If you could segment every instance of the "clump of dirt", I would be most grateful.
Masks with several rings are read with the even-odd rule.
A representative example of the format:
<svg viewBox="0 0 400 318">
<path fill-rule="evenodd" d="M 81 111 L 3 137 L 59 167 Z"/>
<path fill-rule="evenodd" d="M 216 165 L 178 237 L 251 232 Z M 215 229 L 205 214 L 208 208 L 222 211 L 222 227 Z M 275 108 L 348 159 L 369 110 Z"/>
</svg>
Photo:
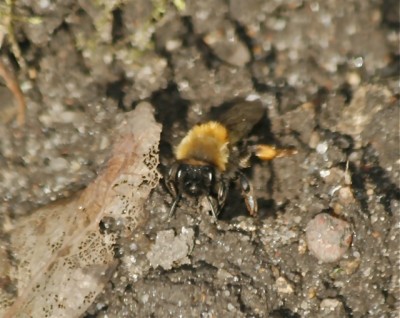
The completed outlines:
<svg viewBox="0 0 400 318">
<path fill-rule="evenodd" d="M 167 215 L 173 200 L 161 181 L 146 202 L 148 222 L 117 242 L 113 251 L 117 265 L 111 278 L 84 315 L 88 317 L 131 316 L 323 317 L 396 317 L 400 308 L 399 265 L 400 218 L 399 209 L 399 93 L 398 19 L 391 14 L 399 5 L 393 1 L 364 2 L 342 1 L 324 3 L 296 1 L 177 1 L 165 2 L 140 0 L 107 2 L 43 2 L 15 1 L 13 8 L 1 7 L 9 18 L 0 23 L 1 59 L 17 75 L 27 103 L 26 124 L 22 128 L 16 124 L 13 100 L 7 89 L 1 89 L 0 132 L 2 136 L 0 144 L 0 256 L 11 256 L 8 232 L 21 217 L 35 213 L 36 208 L 71 195 L 89 184 L 101 170 L 110 153 L 112 136 L 118 123 L 118 114 L 133 109 L 144 100 L 154 105 L 157 119 L 163 126 L 160 148 L 160 171 L 164 172 L 174 160 L 173 149 L 191 126 L 206 119 L 210 113 L 238 100 L 259 100 L 265 109 L 264 116 L 248 138 L 283 147 L 292 145 L 299 153 L 267 163 L 255 162 L 245 172 L 252 182 L 258 199 L 259 213 L 255 218 L 250 217 L 237 189 L 232 189 L 218 222 L 210 216 L 207 204 L 182 201 L 171 221 Z M 309 222 L 323 212 L 351 227 L 352 243 L 338 260 L 326 263 L 316 258 L 308 249 L 305 231 Z M 0 269 L 0 289 L 10 292 L 15 284 Z"/>
</svg>

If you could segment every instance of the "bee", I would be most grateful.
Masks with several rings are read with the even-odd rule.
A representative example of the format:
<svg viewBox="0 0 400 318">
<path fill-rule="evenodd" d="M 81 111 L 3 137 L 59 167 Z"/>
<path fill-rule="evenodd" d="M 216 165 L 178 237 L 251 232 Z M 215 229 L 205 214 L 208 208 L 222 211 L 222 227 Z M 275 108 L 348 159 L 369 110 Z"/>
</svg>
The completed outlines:
<svg viewBox="0 0 400 318">
<path fill-rule="evenodd" d="M 239 142 L 248 135 L 257 123 L 261 121 L 265 111 L 260 101 L 244 101 L 233 104 L 228 110 L 211 120 L 194 126 L 181 141 L 175 149 L 175 161 L 168 170 L 165 179 L 166 186 L 174 198 L 169 214 L 170 219 L 174 214 L 177 206 L 183 197 L 206 198 L 209 204 L 212 215 L 217 218 L 226 201 L 229 189 L 232 183 L 237 184 L 243 197 L 248 211 L 251 216 L 255 216 L 257 212 L 257 201 L 255 197 L 252 184 L 241 170 L 249 166 L 250 159 L 254 156 L 262 160 L 268 160 L 293 154 L 296 150 L 290 149 L 280 149 L 264 144 L 256 144 L 239 147 Z"/>
</svg>

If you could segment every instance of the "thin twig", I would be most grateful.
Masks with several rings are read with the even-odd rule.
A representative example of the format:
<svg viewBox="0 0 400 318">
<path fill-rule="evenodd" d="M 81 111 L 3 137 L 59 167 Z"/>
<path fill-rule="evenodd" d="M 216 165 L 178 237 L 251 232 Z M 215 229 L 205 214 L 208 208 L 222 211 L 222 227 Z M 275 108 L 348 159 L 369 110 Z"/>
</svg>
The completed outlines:
<svg viewBox="0 0 400 318">
<path fill-rule="evenodd" d="M 13 94 L 17 102 L 17 122 L 20 127 L 24 126 L 26 117 L 26 105 L 24 96 L 21 90 L 17 80 L 13 73 L 8 70 L 4 63 L 3 63 L 0 58 L 0 77 L 2 77 L 5 81 L 6 85 L 8 88 Z"/>
<path fill-rule="evenodd" d="M 15 8 L 16 0 L 8 0 L 7 2 L 9 9 L 9 17 L 7 27 L 7 34 L 9 42 L 10 42 L 13 53 L 18 63 L 18 64 L 22 70 L 27 70 L 27 66 L 22 54 L 21 50 L 15 35 L 14 26 L 14 22 L 16 18 L 15 13 Z"/>
</svg>

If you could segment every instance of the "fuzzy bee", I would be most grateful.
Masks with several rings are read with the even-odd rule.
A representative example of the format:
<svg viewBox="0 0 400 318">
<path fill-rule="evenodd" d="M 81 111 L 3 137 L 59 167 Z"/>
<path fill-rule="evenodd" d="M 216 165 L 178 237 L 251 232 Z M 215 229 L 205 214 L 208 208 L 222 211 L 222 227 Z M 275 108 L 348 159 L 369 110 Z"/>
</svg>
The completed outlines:
<svg viewBox="0 0 400 318">
<path fill-rule="evenodd" d="M 231 183 L 236 183 L 240 189 L 250 215 L 254 216 L 257 212 L 257 204 L 252 185 L 241 169 L 248 167 L 250 158 L 255 156 L 262 160 L 267 160 L 292 154 L 295 150 L 287 149 L 280 149 L 263 144 L 248 145 L 239 147 L 237 143 L 247 136 L 257 123 L 261 121 L 265 111 L 259 101 L 249 102 L 245 101 L 233 104 L 228 110 L 209 121 L 194 126 L 181 141 L 175 149 L 175 162 L 169 169 L 165 178 L 167 187 L 174 198 L 169 214 L 169 218 L 173 215 L 182 197 L 192 197 L 197 198 L 204 197 L 208 200 L 212 214 L 216 220 L 218 215 L 225 203 Z"/>
</svg>

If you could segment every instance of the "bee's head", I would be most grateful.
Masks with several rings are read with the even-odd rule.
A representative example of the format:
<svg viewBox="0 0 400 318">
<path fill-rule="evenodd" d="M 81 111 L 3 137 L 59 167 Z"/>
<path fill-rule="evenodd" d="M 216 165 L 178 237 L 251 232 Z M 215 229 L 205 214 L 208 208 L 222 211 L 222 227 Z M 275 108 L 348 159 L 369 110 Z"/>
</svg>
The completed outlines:
<svg viewBox="0 0 400 318">
<path fill-rule="evenodd" d="M 179 192 L 188 194 L 188 195 L 196 197 L 211 194 L 215 179 L 215 168 L 209 165 L 193 165 L 182 163 L 178 166 L 176 173 L 175 181 Z"/>
<path fill-rule="evenodd" d="M 183 195 L 187 195 L 195 198 L 206 197 L 210 203 L 211 211 L 216 219 L 220 209 L 225 202 L 228 186 L 227 182 L 222 177 L 221 171 L 212 165 L 206 164 L 203 162 L 192 160 L 188 162 L 177 161 L 170 167 L 166 176 L 166 186 L 175 199 L 171 207 L 169 215 L 172 216 L 178 203 Z"/>
</svg>

